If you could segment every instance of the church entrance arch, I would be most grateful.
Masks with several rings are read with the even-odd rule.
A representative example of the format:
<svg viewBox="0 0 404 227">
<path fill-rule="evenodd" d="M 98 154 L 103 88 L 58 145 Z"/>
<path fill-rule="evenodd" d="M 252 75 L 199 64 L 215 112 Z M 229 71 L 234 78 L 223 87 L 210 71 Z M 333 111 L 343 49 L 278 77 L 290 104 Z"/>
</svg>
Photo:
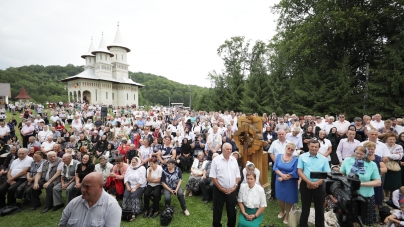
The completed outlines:
<svg viewBox="0 0 404 227">
<path fill-rule="evenodd" d="M 87 90 L 86 89 L 83 93 L 83 101 L 89 103 L 91 103 L 91 93 Z"/>
</svg>

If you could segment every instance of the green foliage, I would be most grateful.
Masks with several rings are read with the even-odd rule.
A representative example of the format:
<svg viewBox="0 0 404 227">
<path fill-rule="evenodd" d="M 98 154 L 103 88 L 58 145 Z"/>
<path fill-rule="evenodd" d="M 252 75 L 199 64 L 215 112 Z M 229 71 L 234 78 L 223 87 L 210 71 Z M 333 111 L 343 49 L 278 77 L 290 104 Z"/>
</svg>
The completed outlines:
<svg viewBox="0 0 404 227">
<path fill-rule="evenodd" d="M 132 80 L 139 83 L 140 83 L 146 86 L 140 89 L 142 100 L 139 94 L 139 105 L 158 105 L 156 104 L 167 106 L 171 103 L 184 103 L 184 106 L 189 106 L 190 96 L 190 92 L 192 89 L 192 100 L 197 99 L 198 94 L 208 89 L 193 85 L 186 85 L 176 82 L 166 79 L 168 78 L 147 73 L 138 72 L 136 73 L 130 72 L 129 75 Z M 195 102 L 191 100 L 193 110 L 195 107 Z"/>
<path fill-rule="evenodd" d="M 261 41 L 257 41 L 253 48 L 252 48 L 250 61 L 249 62 L 249 67 L 250 73 L 246 81 L 245 91 L 241 103 L 242 108 L 244 113 L 254 113 L 256 112 L 261 115 L 267 112 L 269 108 L 269 100 L 270 86 L 269 77 L 267 72 L 268 70 L 267 61 L 266 57 L 268 49 L 266 44 Z"/>
<path fill-rule="evenodd" d="M 282 0 L 272 9 L 280 15 L 278 22 L 277 34 L 270 42 L 270 75 L 275 104 L 271 107 L 281 113 L 292 112 L 299 114 L 337 114 L 344 111 L 350 117 L 368 114 L 380 113 L 385 117 L 403 115 L 402 91 L 403 65 L 403 51 L 402 36 L 404 17 L 403 5 L 397 1 L 390 0 L 382 1 L 334 1 Z M 367 66 L 369 64 L 369 81 L 366 80 Z"/>
</svg>

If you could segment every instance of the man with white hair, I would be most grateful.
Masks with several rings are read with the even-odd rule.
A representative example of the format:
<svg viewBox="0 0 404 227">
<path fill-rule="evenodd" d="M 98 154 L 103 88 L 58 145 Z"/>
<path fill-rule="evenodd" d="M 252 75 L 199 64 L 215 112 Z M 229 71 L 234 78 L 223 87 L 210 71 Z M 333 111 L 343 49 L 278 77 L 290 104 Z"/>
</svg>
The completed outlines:
<svg viewBox="0 0 404 227">
<path fill-rule="evenodd" d="M 41 207 L 40 196 L 42 192 L 42 188 L 46 190 L 45 206 L 41 213 L 45 213 L 53 207 L 53 189 L 60 181 L 60 176 L 63 164 L 61 158 L 58 158 L 56 152 L 51 151 L 47 153 L 47 161 L 43 162 L 41 166 L 39 167 L 35 176 L 33 189 L 31 192 L 31 210 L 36 210 L 40 205 Z"/>
<path fill-rule="evenodd" d="M 303 147 L 302 137 L 300 133 L 301 131 L 301 129 L 297 127 L 293 127 L 290 132 L 286 134 L 286 140 L 293 142 L 296 146 L 296 150 L 301 150 Z"/>
<path fill-rule="evenodd" d="M 67 204 L 74 198 L 75 190 L 74 188 L 75 184 L 75 177 L 77 169 L 77 165 L 79 164 L 79 161 L 73 159 L 71 154 L 64 154 L 62 158 L 62 167 L 60 177 L 60 182 L 54 186 L 52 191 L 53 197 L 53 203 L 52 205 L 56 208 L 54 209 L 59 209 L 56 207 L 63 207 L 62 193 L 62 189 L 66 191 L 66 198 Z"/>
<path fill-rule="evenodd" d="M 374 117 L 374 121 L 373 119 L 370 123 L 377 129 L 383 128 L 384 126 L 384 121 L 382 120 L 382 116 L 379 114 L 375 114 Z"/>
<path fill-rule="evenodd" d="M 51 135 L 47 137 L 47 141 L 43 142 L 41 148 L 42 151 L 46 153 L 49 151 L 51 151 L 53 149 L 53 145 L 56 143 L 53 141 L 53 135 Z"/>
<path fill-rule="evenodd" d="M 12 205 L 16 203 L 16 199 L 15 194 L 17 189 L 20 185 L 26 181 L 26 174 L 30 167 L 33 160 L 32 158 L 28 156 L 28 150 L 25 148 L 20 148 L 18 151 L 18 159 L 16 159 L 12 162 L 9 170 L 7 173 L 7 180 L 0 188 L 0 209 L 6 206 L 5 198 L 7 193 L 7 205 Z"/>
</svg>

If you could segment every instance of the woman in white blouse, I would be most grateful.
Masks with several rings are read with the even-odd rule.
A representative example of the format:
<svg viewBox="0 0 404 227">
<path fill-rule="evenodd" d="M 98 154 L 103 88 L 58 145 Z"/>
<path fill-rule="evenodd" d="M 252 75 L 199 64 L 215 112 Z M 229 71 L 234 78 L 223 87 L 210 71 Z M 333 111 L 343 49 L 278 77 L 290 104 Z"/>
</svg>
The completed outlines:
<svg viewBox="0 0 404 227">
<path fill-rule="evenodd" d="M 158 166 L 158 161 L 156 157 L 152 157 L 149 161 L 150 167 L 148 168 L 147 175 L 147 186 L 144 192 L 144 209 L 145 211 L 143 216 L 144 218 L 149 217 L 156 218 L 159 213 L 159 204 L 161 196 L 162 184 L 161 186 L 162 168 L 159 164 Z M 152 195 L 153 197 L 153 204 L 152 209 L 149 210 L 150 198 Z"/>
<path fill-rule="evenodd" d="M 201 150 L 198 154 L 196 159 L 194 159 L 191 169 L 191 173 L 187 183 L 186 185 L 186 189 L 184 191 L 184 196 L 186 196 L 187 192 L 189 192 L 189 196 L 192 196 L 193 191 L 198 193 L 199 189 L 199 184 L 201 180 L 203 175 L 203 171 L 208 161 L 204 159 L 204 154 Z"/>
<path fill-rule="evenodd" d="M 139 157 L 134 157 L 124 176 L 124 182 L 125 188 L 122 205 L 122 210 L 131 210 L 132 214 L 132 218 L 129 220 L 132 221 L 138 216 L 142 210 L 142 198 L 143 192 L 147 182 L 146 179 L 146 171 L 145 167 L 141 165 L 141 161 Z"/>
<path fill-rule="evenodd" d="M 262 222 L 263 218 L 263 213 L 267 205 L 264 189 L 260 186 L 256 184 L 256 175 L 253 173 L 246 173 L 247 184 L 242 184 L 238 196 L 238 204 L 240 208 L 240 212 L 239 216 L 238 227 L 259 227 Z"/>
</svg>

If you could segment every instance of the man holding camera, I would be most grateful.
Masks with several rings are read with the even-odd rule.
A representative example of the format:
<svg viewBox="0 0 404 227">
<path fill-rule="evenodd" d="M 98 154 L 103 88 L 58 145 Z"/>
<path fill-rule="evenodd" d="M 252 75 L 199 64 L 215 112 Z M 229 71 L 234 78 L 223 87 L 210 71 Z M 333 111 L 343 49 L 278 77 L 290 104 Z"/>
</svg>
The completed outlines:
<svg viewBox="0 0 404 227">
<path fill-rule="evenodd" d="M 311 202 L 314 201 L 315 213 L 315 227 L 324 227 L 324 211 L 325 193 L 321 186 L 323 183 L 323 179 L 318 179 L 310 178 L 310 173 L 318 171 L 331 172 L 328 161 L 326 157 L 318 153 L 320 145 L 318 141 L 314 139 L 310 140 L 308 146 L 310 151 L 300 155 L 298 162 L 298 174 L 302 180 L 300 184 L 300 189 L 302 204 L 302 213 L 300 219 L 300 227 L 308 227 L 308 218 L 309 218 Z"/>
</svg>

